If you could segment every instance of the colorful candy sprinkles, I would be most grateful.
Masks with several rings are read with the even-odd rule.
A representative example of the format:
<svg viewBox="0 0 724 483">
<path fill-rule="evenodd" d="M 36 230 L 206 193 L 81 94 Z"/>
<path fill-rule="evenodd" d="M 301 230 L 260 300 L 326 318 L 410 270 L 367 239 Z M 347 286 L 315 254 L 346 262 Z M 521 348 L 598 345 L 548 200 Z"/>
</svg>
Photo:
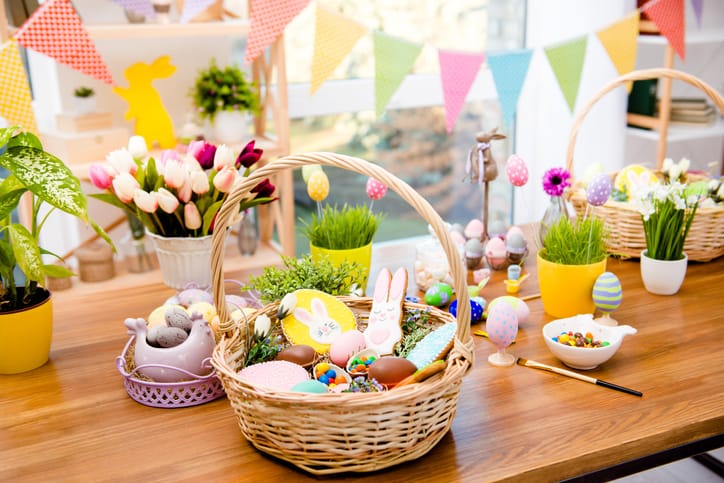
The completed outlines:
<svg viewBox="0 0 724 483">
<path fill-rule="evenodd" d="M 610 345 L 610 342 L 606 341 L 600 342 L 602 341 L 595 340 L 591 332 L 587 332 L 585 335 L 579 332 L 567 331 L 569 332 L 562 332 L 558 337 L 552 337 L 552 340 L 559 343 L 576 347 L 590 348 L 605 347 Z"/>
</svg>

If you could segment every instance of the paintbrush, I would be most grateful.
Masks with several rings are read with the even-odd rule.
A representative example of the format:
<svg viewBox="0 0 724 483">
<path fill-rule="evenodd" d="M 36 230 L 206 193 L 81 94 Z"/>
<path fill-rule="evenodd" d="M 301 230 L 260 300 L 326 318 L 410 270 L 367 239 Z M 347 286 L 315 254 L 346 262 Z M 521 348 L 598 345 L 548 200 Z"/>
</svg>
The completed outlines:
<svg viewBox="0 0 724 483">
<path fill-rule="evenodd" d="M 489 337 L 488 333 L 482 330 L 477 330 L 473 332 L 475 336 L 476 335 L 484 337 L 489 338 Z M 515 340 L 513 340 L 512 343 L 513 345 L 515 342 Z"/>
<path fill-rule="evenodd" d="M 575 372 L 544 364 L 523 358 L 518 358 L 516 364 L 555 373 L 583 381 L 623 392 L 637 396 L 642 397 L 642 393 L 638 391 L 598 379 L 580 374 Z"/>
</svg>

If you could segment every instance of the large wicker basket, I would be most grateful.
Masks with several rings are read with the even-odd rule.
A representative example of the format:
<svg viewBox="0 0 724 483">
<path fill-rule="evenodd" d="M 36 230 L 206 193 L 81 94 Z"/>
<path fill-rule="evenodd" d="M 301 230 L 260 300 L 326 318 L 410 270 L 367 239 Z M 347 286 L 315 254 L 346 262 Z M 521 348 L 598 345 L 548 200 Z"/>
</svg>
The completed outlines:
<svg viewBox="0 0 724 483">
<path fill-rule="evenodd" d="M 641 252 L 647 248 L 640 214 L 632 204 L 610 200 L 605 205 L 596 208 L 596 215 L 603 219 L 609 234 L 607 242 L 609 253 L 629 257 L 639 257 Z M 594 105 L 607 93 L 631 81 L 665 77 L 684 81 L 702 90 L 716 105 L 720 112 L 724 114 L 724 98 L 713 88 L 695 76 L 673 69 L 658 68 L 630 72 L 615 79 L 598 91 L 586 104 L 574 119 L 566 156 L 566 167 L 573 175 L 574 152 L 577 135 L 586 116 Z M 700 208 L 697 211 L 684 247 L 689 259 L 693 261 L 709 261 L 724 254 L 724 207 Z M 571 193 L 570 200 L 580 216 L 585 212 L 587 203 L 585 193 L 579 189 L 573 189 Z"/>
<path fill-rule="evenodd" d="M 213 354 L 212 363 L 216 368 L 245 438 L 258 449 L 317 475 L 345 472 L 365 472 L 377 470 L 420 457 L 428 452 L 448 431 L 454 419 L 463 376 L 472 368 L 473 346 L 470 334 L 470 309 L 466 286 L 466 272 L 440 217 L 427 202 L 408 185 L 382 168 L 358 158 L 329 153 L 311 153 L 278 159 L 259 169 L 233 189 L 219 213 L 213 242 L 212 263 L 214 298 L 219 311 L 223 335 Z M 460 307 L 456 320 L 451 314 L 433 308 L 430 320 L 437 324 L 457 321 L 457 333 L 443 372 L 425 381 L 378 393 L 307 394 L 265 390 L 248 384 L 238 377 L 246 352 L 246 326 L 232 323 L 225 306 L 222 268 L 223 240 L 222 234 L 238 204 L 260 181 L 279 172 L 309 164 L 333 166 L 376 178 L 401 196 L 434 228 L 450 263 Z M 355 314 L 363 327 L 373 299 L 365 297 L 339 297 Z M 273 304 L 257 312 L 272 316 L 276 313 L 277 305 Z M 406 302 L 404 309 L 423 307 Z"/>
</svg>

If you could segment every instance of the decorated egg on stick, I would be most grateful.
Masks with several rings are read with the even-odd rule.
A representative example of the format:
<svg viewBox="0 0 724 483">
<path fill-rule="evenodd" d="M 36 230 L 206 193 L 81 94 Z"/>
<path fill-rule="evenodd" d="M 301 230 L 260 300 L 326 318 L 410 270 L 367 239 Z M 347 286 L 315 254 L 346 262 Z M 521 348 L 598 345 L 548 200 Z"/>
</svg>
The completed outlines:
<svg viewBox="0 0 724 483">
<path fill-rule="evenodd" d="M 610 177 L 604 173 L 599 173 L 591 179 L 586 190 L 587 200 L 590 205 L 595 206 L 601 206 L 607 202 L 612 190 L 612 183 Z"/>
<path fill-rule="evenodd" d="M 519 187 L 523 186 L 528 182 L 529 175 L 527 167 L 524 161 L 520 156 L 513 154 L 509 158 L 506 164 L 506 173 L 508 178 L 512 185 Z"/>
<path fill-rule="evenodd" d="M 596 323 L 609 326 L 615 326 L 619 324 L 610 314 L 616 310 L 620 305 L 622 301 L 622 288 L 619 280 L 616 275 L 610 272 L 604 272 L 595 281 L 592 294 L 594 305 L 603 313 L 602 317 L 595 319 Z"/>
<path fill-rule="evenodd" d="M 388 187 L 383 183 L 379 181 L 374 178 L 370 177 L 367 181 L 366 186 L 366 192 L 368 196 L 371 200 L 378 200 L 382 198 L 386 195 Z"/>
<path fill-rule="evenodd" d="M 500 303 L 489 308 L 486 324 L 486 331 L 490 340 L 498 346 L 498 351 L 490 355 L 488 358 L 489 363 L 496 366 L 512 366 L 515 362 L 515 356 L 506 352 L 506 348 L 511 345 L 517 333 L 518 327 L 518 319 L 512 307 L 506 303 Z"/>
</svg>

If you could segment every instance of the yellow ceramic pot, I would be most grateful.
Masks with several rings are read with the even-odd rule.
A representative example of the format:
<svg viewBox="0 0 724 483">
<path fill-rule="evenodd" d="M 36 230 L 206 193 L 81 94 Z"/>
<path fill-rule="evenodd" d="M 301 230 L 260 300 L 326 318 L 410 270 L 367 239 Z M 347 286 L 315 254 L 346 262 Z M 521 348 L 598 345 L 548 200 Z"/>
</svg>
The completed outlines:
<svg viewBox="0 0 724 483">
<path fill-rule="evenodd" d="M 592 296 L 593 285 L 598 277 L 605 272 L 606 264 L 606 259 L 596 263 L 584 265 L 565 265 L 551 262 L 542 258 L 540 251 L 537 256 L 537 269 L 539 286 L 544 309 L 547 314 L 560 318 L 564 318 L 580 314 L 595 313 L 595 307 Z"/>
<path fill-rule="evenodd" d="M 362 277 L 355 282 L 364 290 L 366 290 L 368 276 L 371 264 L 372 242 L 362 247 L 351 249 L 329 249 L 317 247 L 310 243 L 310 253 L 313 261 L 318 261 L 327 256 L 334 266 L 339 265 L 345 261 L 354 262 L 358 263 L 363 269 Z"/>
<path fill-rule="evenodd" d="M 52 335 L 52 305 L 50 293 L 47 291 L 47 297 L 41 302 L 33 307 L 0 314 L 0 374 L 14 374 L 29 371 L 43 365 L 49 357 Z"/>
</svg>

